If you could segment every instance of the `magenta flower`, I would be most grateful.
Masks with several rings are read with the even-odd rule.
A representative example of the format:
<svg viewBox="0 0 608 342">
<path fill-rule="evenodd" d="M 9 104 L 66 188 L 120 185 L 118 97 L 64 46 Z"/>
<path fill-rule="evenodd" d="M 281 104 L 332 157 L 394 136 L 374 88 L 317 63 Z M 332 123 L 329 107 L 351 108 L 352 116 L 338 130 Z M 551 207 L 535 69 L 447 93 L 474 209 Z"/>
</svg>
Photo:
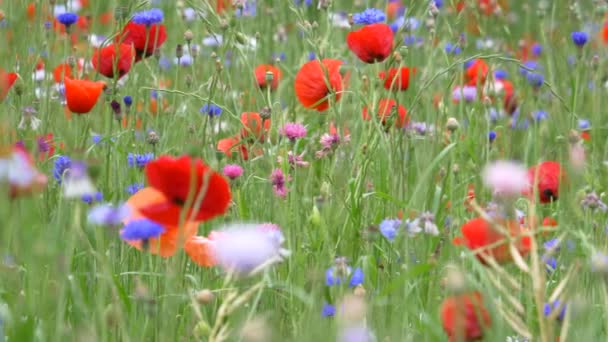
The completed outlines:
<svg viewBox="0 0 608 342">
<path fill-rule="evenodd" d="M 306 128 L 301 124 L 297 123 L 286 123 L 280 131 L 280 134 L 286 137 L 292 141 L 294 141 L 299 138 L 302 138 L 306 136 L 307 132 Z"/>
<path fill-rule="evenodd" d="M 287 194 L 286 181 L 287 180 L 284 174 L 281 169 L 274 169 L 271 174 L 270 179 L 272 183 L 273 187 L 273 190 L 276 196 L 284 198 Z"/>
<path fill-rule="evenodd" d="M 287 156 L 287 160 L 291 168 L 294 169 L 298 167 L 304 167 L 304 168 L 309 166 L 309 162 L 308 162 L 303 159 L 304 153 L 303 153 L 299 155 L 294 154 L 293 151 L 289 151 Z M 280 156 L 276 159 L 279 164 L 283 163 L 284 159 L 284 158 Z"/>
<path fill-rule="evenodd" d="M 227 164 L 223 169 L 223 174 L 231 180 L 234 180 L 240 177 L 243 173 L 243 168 L 240 166 L 236 164 Z"/>
</svg>

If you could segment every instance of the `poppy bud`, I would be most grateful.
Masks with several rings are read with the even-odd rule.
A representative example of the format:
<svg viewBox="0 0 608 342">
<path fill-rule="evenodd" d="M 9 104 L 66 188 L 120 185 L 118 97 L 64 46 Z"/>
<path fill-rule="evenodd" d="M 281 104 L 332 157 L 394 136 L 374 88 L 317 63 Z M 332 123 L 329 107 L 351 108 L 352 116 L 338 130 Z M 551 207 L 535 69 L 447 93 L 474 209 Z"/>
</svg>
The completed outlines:
<svg viewBox="0 0 608 342">
<path fill-rule="evenodd" d="M 184 34 L 184 38 L 187 43 L 189 44 L 193 39 L 194 34 L 193 33 L 191 30 L 187 30 Z"/>
<path fill-rule="evenodd" d="M 177 60 L 184 56 L 182 55 L 184 54 L 183 47 L 181 44 L 177 44 L 175 52 Z"/>
<path fill-rule="evenodd" d="M 202 290 L 197 292 L 196 295 L 196 299 L 198 303 L 203 304 L 207 304 L 211 302 L 214 298 L 214 294 L 208 289 L 204 289 Z"/>
<path fill-rule="evenodd" d="M 459 127 L 459 123 L 456 118 L 451 117 L 447 119 L 446 127 L 448 130 L 448 131 L 452 132 L 456 131 Z"/>
<path fill-rule="evenodd" d="M 160 138 L 156 132 L 152 131 L 151 130 L 148 134 L 147 139 L 147 143 L 151 145 L 155 145 L 159 142 Z"/>
</svg>

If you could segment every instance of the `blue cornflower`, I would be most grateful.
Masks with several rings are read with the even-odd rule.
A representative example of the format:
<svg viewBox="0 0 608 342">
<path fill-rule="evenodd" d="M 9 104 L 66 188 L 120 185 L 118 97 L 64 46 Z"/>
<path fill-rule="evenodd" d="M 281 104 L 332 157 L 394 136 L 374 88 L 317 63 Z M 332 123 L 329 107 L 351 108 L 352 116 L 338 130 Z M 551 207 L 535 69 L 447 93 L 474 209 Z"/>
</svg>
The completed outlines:
<svg viewBox="0 0 608 342">
<path fill-rule="evenodd" d="M 103 195 L 101 192 L 97 192 L 93 194 L 85 194 L 81 196 L 81 200 L 86 203 L 88 204 L 92 204 L 94 202 L 99 202 L 103 201 Z"/>
<path fill-rule="evenodd" d="M 529 73 L 528 74 L 526 77 L 527 80 L 530 85 L 536 88 L 538 88 L 542 86 L 544 82 L 544 77 L 542 74 L 538 73 L 531 73 L 533 72 Z"/>
<path fill-rule="evenodd" d="M 547 119 L 548 119 L 548 114 L 547 112 L 542 110 L 540 110 L 532 112 L 532 116 L 535 122 L 536 121 L 541 121 Z"/>
<path fill-rule="evenodd" d="M 144 184 L 142 183 L 135 183 L 128 186 L 127 186 L 126 190 L 130 195 L 134 195 L 136 193 L 140 190 L 144 188 Z"/>
<path fill-rule="evenodd" d="M 445 46 L 445 52 L 449 54 L 459 55 L 462 51 L 460 46 L 456 44 L 453 44 L 448 42 Z"/>
<path fill-rule="evenodd" d="M 531 50 L 533 55 L 537 57 L 541 54 L 543 49 L 541 44 L 536 43 L 532 46 Z"/>
<path fill-rule="evenodd" d="M 322 316 L 325 317 L 331 317 L 335 315 L 335 310 L 336 312 L 335 306 L 332 305 L 327 303 L 324 303 L 322 310 Z"/>
<path fill-rule="evenodd" d="M 362 12 L 353 14 L 352 19 L 353 17 L 353 23 L 356 24 L 368 25 L 385 21 L 386 17 L 385 13 L 381 10 L 374 8 L 368 8 Z"/>
<path fill-rule="evenodd" d="M 214 104 L 205 104 L 200 110 L 201 113 L 209 115 L 210 117 L 219 116 L 222 112 L 222 108 Z"/>
<path fill-rule="evenodd" d="M 309 52 L 308 56 L 308 60 L 311 61 L 316 59 L 316 55 L 315 52 Z"/>
<path fill-rule="evenodd" d="M 504 70 L 499 69 L 494 72 L 494 77 L 499 80 L 504 80 L 508 78 L 508 72 Z"/>
<path fill-rule="evenodd" d="M 391 242 L 394 240 L 401 225 L 401 220 L 395 219 L 396 220 L 391 219 L 387 219 L 383 221 L 379 224 L 379 229 L 381 233 L 385 238 Z"/>
<path fill-rule="evenodd" d="M 125 218 L 127 218 L 130 212 L 128 205 L 112 206 L 108 204 L 102 204 L 104 205 L 99 205 L 90 209 L 88 215 L 88 222 L 92 224 L 98 225 L 109 226 L 115 226 L 120 225 Z"/>
<path fill-rule="evenodd" d="M 53 174 L 54 178 L 58 181 L 59 184 L 61 184 L 64 174 L 71 166 L 71 159 L 67 156 L 61 156 L 61 155 L 55 160 L 54 165 Z"/>
<path fill-rule="evenodd" d="M 170 59 L 165 56 L 162 56 L 158 61 L 159 66 L 163 71 L 167 71 L 171 69 L 171 67 L 172 63 Z"/>
<path fill-rule="evenodd" d="M 58 22 L 59 22 L 67 27 L 69 27 L 77 22 L 79 18 L 77 14 L 69 12 L 64 12 L 66 13 L 59 14 L 56 18 Z"/>
<path fill-rule="evenodd" d="M 578 122 L 578 126 L 580 130 L 589 130 L 591 127 L 590 121 L 586 119 L 579 119 Z"/>
<path fill-rule="evenodd" d="M 423 38 L 421 37 L 417 37 L 414 35 L 406 35 L 404 38 L 404 43 L 406 46 L 421 45 L 423 42 Z"/>
<path fill-rule="evenodd" d="M 476 59 L 471 59 L 464 62 L 463 66 L 465 70 L 468 69 L 475 63 Z"/>
<path fill-rule="evenodd" d="M 540 65 L 535 61 L 526 61 L 520 68 L 520 74 L 524 76 L 526 76 L 533 71 L 535 71 L 540 68 Z"/>
<path fill-rule="evenodd" d="M 576 31 L 571 33 L 571 38 L 573 42 L 576 46 L 581 47 L 585 45 L 587 43 L 588 39 L 588 34 L 585 32 Z"/>
<path fill-rule="evenodd" d="M 126 96 L 124 96 L 123 101 L 126 107 L 130 107 L 132 105 L 133 101 L 132 97 L 128 95 Z"/>
<path fill-rule="evenodd" d="M 402 26 L 407 31 L 415 31 L 420 25 L 420 24 L 419 20 L 413 17 L 409 17 L 407 18 L 403 17 L 399 17 L 399 18 L 389 25 L 392 31 L 396 33 Z"/>
<path fill-rule="evenodd" d="M 349 287 L 352 288 L 362 284 L 364 280 L 364 274 L 361 268 L 356 268 L 351 276 L 350 282 L 349 283 Z"/>
<path fill-rule="evenodd" d="M 103 137 L 102 135 L 97 134 L 93 134 L 92 139 L 92 140 L 94 144 L 98 144 L 102 141 Z"/>
<path fill-rule="evenodd" d="M 137 24 L 142 24 L 148 26 L 159 23 L 163 21 L 164 17 L 163 11 L 157 8 L 153 8 L 153 9 L 136 12 L 133 16 L 132 21 Z"/>
<path fill-rule="evenodd" d="M 146 219 L 142 219 L 138 220 L 132 221 L 125 226 L 120 235 L 123 240 L 131 241 L 142 240 L 147 240 L 154 237 L 157 237 L 162 234 L 165 230 L 163 226 L 153 221 Z"/>
<path fill-rule="evenodd" d="M 245 3 L 243 8 L 238 8 L 235 12 L 236 17 L 246 16 L 249 17 L 255 17 L 257 13 L 257 5 L 255 0 L 247 0 Z"/>
<path fill-rule="evenodd" d="M 434 1 L 435 6 L 438 8 L 442 8 L 443 6 L 443 0 L 432 0 L 430 1 Z"/>
<path fill-rule="evenodd" d="M 145 167 L 145 165 L 154 159 L 154 153 L 149 153 L 141 154 L 137 154 L 129 153 L 127 157 L 129 166 L 132 167 L 136 167 L 141 168 Z"/>
<path fill-rule="evenodd" d="M 542 258 L 546 265 L 547 272 L 550 273 L 556 270 L 557 266 L 557 261 L 554 257 L 550 257 L 545 255 Z"/>
<path fill-rule="evenodd" d="M 554 252 L 558 251 L 560 247 L 560 241 L 557 239 L 550 239 L 543 244 L 544 249 L 547 250 L 551 250 Z"/>
<path fill-rule="evenodd" d="M 493 142 L 496 139 L 497 135 L 495 131 L 490 131 L 488 135 L 489 142 Z"/>
<path fill-rule="evenodd" d="M 566 310 L 566 304 L 561 305 L 560 301 L 558 300 L 557 300 L 552 303 L 553 304 L 547 303 L 544 306 L 544 314 L 546 317 L 551 316 L 556 310 L 560 309 L 559 313 L 557 316 L 557 320 L 561 322 L 564 318 Z"/>
</svg>

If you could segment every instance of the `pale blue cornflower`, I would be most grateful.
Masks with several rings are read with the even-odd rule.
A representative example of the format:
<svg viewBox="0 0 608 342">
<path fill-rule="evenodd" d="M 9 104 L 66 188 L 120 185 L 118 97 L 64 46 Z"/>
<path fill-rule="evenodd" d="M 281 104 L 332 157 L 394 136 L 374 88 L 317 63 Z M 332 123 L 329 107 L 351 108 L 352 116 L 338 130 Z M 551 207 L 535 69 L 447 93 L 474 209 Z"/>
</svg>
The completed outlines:
<svg viewBox="0 0 608 342">
<path fill-rule="evenodd" d="M 374 8 L 368 8 L 362 12 L 353 14 L 352 18 L 354 24 L 363 25 L 368 25 L 383 22 L 387 19 L 385 13 L 381 10 Z"/>
</svg>

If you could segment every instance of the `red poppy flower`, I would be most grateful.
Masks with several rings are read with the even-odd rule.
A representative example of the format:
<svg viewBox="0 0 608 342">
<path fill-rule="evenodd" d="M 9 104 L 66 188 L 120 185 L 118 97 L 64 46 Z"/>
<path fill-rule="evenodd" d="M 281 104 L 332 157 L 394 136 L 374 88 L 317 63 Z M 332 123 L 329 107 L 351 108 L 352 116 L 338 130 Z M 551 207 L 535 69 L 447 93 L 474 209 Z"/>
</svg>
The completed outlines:
<svg viewBox="0 0 608 342">
<path fill-rule="evenodd" d="M 241 136 L 237 135 L 232 137 L 222 139 L 218 141 L 217 147 L 218 151 L 223 152 L 226 156 L 231 157 L 237 152 L 240 152 L 243 160 L 248 160 L 248 155 L 249 155 L 247 147 L 245 144 L 241 143 L 240 137 Z"/>
<path fill-rule="evenodd" d="M 272 90 L 277 89 L 280 79 L 281 81 L 282 75 L 280 69 L 272 65 L 265 64 L 261 64 L 255 68 L 254 72 L 257 82 L 258 86 L 263 89 L 264 89 L 269 85 Z M 272 83 L 268 84 L 266 77 L 267 72 L 271 72 L 273 75 Z"/>
<path fill-rule="evenodd" d="M 375 24 L 367 25 L 358 30 L 348 33 L 346 40 L 349 49 L 362 61 L 370 64 L 384 61 L 391 53 L 393 46 L 394 33 L 388 25 L 380 23 Z"/>
<path fill-rule="evenodd" d="M 385 80 L 384 84 L 384 88 L 388 90 L 399 90 L 404 91 L 409 88 L 410 74 L 410 68 L 406 67 L 399 68 L 390 68 L 388 72 L 380 72 L 379 77 L 380 79 Z M 417 73 L 415 68 L 411 70 L 413 74 Z"/>
<path fill-rule="evenodd" d="M 125 44 L 132 44 L 136 51 L 136 62 L 144 58 L 151 56 L 155 50 L 161 47 L 167 39 L 166 29 L 163 24 L 157 24 L 151 25 L 148 29 L 147 25 L 130 22 L 124 27 L 120 38 L 119 36 L 119 41 Z"/>
<path fill-rule="evenodd" d="M 262 120 L 260 114 L 255 112 L 246 112 L 241 114 L 241 122 L 244 127 L 241 130 L 241 136 L 243 139 L 250 138 L 257 140 L 264 140 L 264 133 L 268 132 L 271 124 L 270 120 Z"/>
<path fill-rule="evenodd" d="M 530 168 L 528 171 L 529 184 L 533 185 L 537 183 L 537 187 L 540 203 L 549 203 L 558 199 L 560 183 L 564 181 L 566 177 L 565 171 L 558 162 L 552 161 L 546 161 Z M 532 187 L 529 191 L 528 195 L 530 195 L 534 192 Z"/>
<path fill-rule="evenodd" d="M 489 67 L 485 61 L 481 59 L 475 59 L 471 64 L 465 71 L 465 79 L 469 85 L 475 86 L 475 85 L 484 83 L 487 77 L 489 71 Z"/>
<path fill-rule="evenodd" d="M 320 62 L 315 60 L 305 63 L 301 68 L 296 75 L 294 85 L 297 98 L 304 107 L 314 109 L 318 111 L 326 111 L 329 107 L 328 95 L 334 92 L 336 103 L 341 97 L 341 92 L 343 85 L 339 69 L 342 62 L 338 60 L 330 59 L 325 59 Z"/>
<path fill-rule="evenodd" d="M 128 44 L 121 44 L 118 46 L 114 45 L 110 45 L 95 51 L 91 60 L 93 67 L 101 74 L 109 78 L 114 78 L 114 71 L 116 70 L 119 78 L 128 73 L 132 66 L 133 62 L 134 54 L 132 45 Z"/>
<path fill-rule="evenodd" d="M 169 156 L 163 156 L 147 164 L 145 171 L 150 186 L 161 192 L 166 200 L 140 209 L 143 215 L 152 220 L 162 224 L 178 224 L 182 210 L 186 210 L 186 219 L 194 221 L 206 221 L 225 213 L 228 208 L 231 198 L 229 183 L 218 173 L 213 170 L 200 159 L 187 156 L 176 158 Z M 198 198 L 202 196 L 199 208 L 190 207 L 184 208 L 188 201 L 191 190 L 193 193 L 191 199 L 191 205 L 195 205 Z"/>
<path fill-rule="evenodd" d="M 491 324 L 491 319 L 488 311 L 484 305 L 482 295 L 478 292 L 472 292 L 448 297 L 441 303 L 440 313 L 444 331 L 448 336 L 450 342 L 454 342 L 473 341 L 481 339 L 485 330 L 489 328 Z"/>
<path fill-rule="evenodd" d="M 487 258 L 493 257 L 497 263 L 501 264 L 512 261 L 512 256 L 509 247 L 509 243 L 504 235 L 496 229 L 488 222 L 481 218 L 475 218 L 465 223 L 461 228 L 462 236 L 455 237 L 452 244 L 457 245 L 463 245 L 475 253 L 476 256 L 481 263 L 485 264 Z M 522 234 L 524 230 L 518 221 L 512 220 L 508 221 L 497 219 L 496 223 L 507 229 L 512 238 Z M 529 252 L 531 244 L 530 236 L 522 236 L 515 242 L 515 246 L 521 255 L 525 255 Z M 502 239 L 503 243 L 499 243 Z"/>
<path fill-rule="evenodd" d="M 4 71 L 4 70 L 0 68 L 0 102 L 4 100 L 8 94 L 9 91 L 19 77 L 20 76 L 16 73 L 8 73 Z"/>
<path fill-rule="evenodd" d="M 402 14 L 405 8 L 403 4 L 399 1 L 390 1 L 387 5 L 386 11 L 388 18 L 388 19 L 392 20 L 397 18 L 398 16 Z"/>
<path fill-rule="evenodd" d="M 396 101 L 393 99 L 381 99 L 378 103 L 378 108 L 377 113 L 381 120 L 382 124 L 386 124 L 394 109 L 397 105 Z M 398 128 L 404 128 L 409 123 L 409 119 L 407 115 L 407 111 L 401 104 L 397 108 L 398 117 L 395 121 L 395 126 Z M 367 121 L 372 120 L 368 112 L 368 108 L 364 106 L 362 114 L 363 119 Z"/>
<path fill-rule="evenodd" d="M 216 0 L 216 12 L 220 15 L 223 11 L 231 8 L 231 1 L 229 0 Z"/>
<path fill-rule="evenodd" d="M 68 77 L 64 77 L 65 89 L 65 94 L 67 106 L 71 112 L 79 114 L 85 114 L 91 111 L 105 87 L 105 83 L 100 81 L 96 82 L 85 80 L 74 80 Z"/>
</svg>

